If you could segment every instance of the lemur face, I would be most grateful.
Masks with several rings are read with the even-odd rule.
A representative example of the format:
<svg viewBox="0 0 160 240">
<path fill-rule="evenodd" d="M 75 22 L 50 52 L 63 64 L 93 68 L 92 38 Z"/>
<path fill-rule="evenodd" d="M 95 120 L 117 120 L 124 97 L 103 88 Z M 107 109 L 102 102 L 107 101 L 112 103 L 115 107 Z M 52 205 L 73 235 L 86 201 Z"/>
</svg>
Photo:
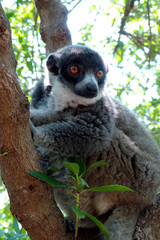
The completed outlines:
<svg viewBox="0 0 160 240">
<path fill-rule="evenodd" d="M 59 81 L 63 87 L 68 88 L 75 94 L 81 97 L 89 99 L 96 98 L 103 89 L 107 71 L 104 64 L 102 59 L 98 53 L 86 47 L 82 46 L 69 46 L 59 50 L 56 52 L 49 55 L 46 65 L 50 73 L 50 82 L 54 87 L 54 81 Z"/>
</svg>

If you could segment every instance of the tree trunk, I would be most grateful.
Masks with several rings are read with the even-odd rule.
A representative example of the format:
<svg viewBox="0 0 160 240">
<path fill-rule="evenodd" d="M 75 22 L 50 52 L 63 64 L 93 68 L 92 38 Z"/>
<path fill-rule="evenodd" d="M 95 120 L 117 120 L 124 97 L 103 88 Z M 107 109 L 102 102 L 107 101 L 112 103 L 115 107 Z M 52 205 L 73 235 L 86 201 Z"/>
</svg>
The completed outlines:
<svg viewBox="0 0 160 240">
<path fill-rule="evenodd" d="M 27 172 L 29 170 L 36 170 L 40 171 L 39 161 L 40 157 L 33 144 L 31 137 L 28 123 L 29 119 L 29 104 L 20 87 L 16 73 L 16 60 L 12 49 L 10 25 L 4 13 L 0 3 L 0 148 L 1 153 L 8 152 L 8 154 L 0 158 L 1 174 L 9 195 L 11 206 L 11 212 L 28 232 L 29 235 L 32 240 L 63 240 L 73 239 L 73 234 L 66 234 L 64 221 L 62 216 L 54 201 L 53 196 L 52 188 L 46 184 L 30 176 Z M 71 44 L 70 34 L 66 24 L 67 14 L 66 9 L 59 0 L 35 0 L 41 19 L 41 34 L 43 39 L 46 44 L 47 53 L 52 52 L 61 47 Z M 157 202 L 142 212 L 137 223 L 133 240 L 160 240 L 160 197 L 157 197 Z M 100 240 L 99 231 L 96 229 L 90 230 L 80 230 L 78 240 Z"/>
<path fill-rule="evenodd" d="M 57 240 L 62 239 L 67 240 L 69 239 L 65 232 L 65 224 L 62 215 L 54 202 L 52 188 L 46 184 L 30 176 L 27 172 L 29 170 L 40 170 L 40 166 L 39 163 L 40 157 L 33 144 L 29 127 L 29 104 L 21 89 L 16 72 L 16 61 L 12 47 L 10 26 L 0 3 L 0 144 L 1 148 L 0 149 L 1 153 L 8 152 L 8 154 L 0 158 L 1 176 L 7 189 L 10 200 L 11 210 L 13 215 L 22 225 L 28 232 L 29 235 L 32 240 L 49 239 Z"/>
</svg>

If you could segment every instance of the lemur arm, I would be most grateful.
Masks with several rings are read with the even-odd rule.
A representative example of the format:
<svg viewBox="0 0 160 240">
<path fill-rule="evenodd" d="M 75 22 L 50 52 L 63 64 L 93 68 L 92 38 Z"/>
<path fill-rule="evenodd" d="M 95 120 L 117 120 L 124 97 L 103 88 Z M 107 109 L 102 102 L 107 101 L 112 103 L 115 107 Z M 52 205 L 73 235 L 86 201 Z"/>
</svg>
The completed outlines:
<svg viewBox="0 0 160 240">
<path fill-rule="evenodd" d="M 35 144 L 41 147 L 46 148 L 54 152 L 57 152 L 72 156 L 90 156 L 103 150 L 109 148 L 112 137 L 113 127 L 114 129 L 113 119 L 108 119 L 106 125 L 103 124 L 100 119 L 94 118 L 88 118 L 84 119 L 76 116 L 71 118 L 66 121 L 57 122 L 53 122 L 48 124 L 44 124 L 40 126 L 35 127 L 31 121 L 31 128 L 33 139 Z"/>
<path fill-rule="evenodd" d="M 41 109 L 30 109 L 30 118 L 35 127 L 40 126 L 44 124 L 47 124 L 53 122 L 60 121 L 64 120 L 64 117 L 66 117 L 70 115 L 70 112 L 69 111 L 64 113 L 65 112 L 61 111 L 55 112 L 54 110 L 46 109 L 47 110 Z"/>
</svg>

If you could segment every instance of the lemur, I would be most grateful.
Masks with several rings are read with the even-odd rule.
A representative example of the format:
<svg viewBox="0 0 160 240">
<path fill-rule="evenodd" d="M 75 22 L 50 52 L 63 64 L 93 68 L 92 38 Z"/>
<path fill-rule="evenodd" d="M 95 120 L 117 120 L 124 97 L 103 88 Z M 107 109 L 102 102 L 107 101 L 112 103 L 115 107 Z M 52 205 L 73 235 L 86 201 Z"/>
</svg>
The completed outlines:
<svg viewBox="0 0 160 240">
<path fill-rule="evenodd" d="M 86 167 L 95 162 L 103 159 L 109 165 L 91 169 L 85 176 L 85 180 L 90 187 L 94 187 L 104 185 L 117 184 L 129 187 L 134 192 L 97 192 L 93 193 L 85 192 L 80 198 L 80 208 L 100 219 L 103 215 L 103 222 L 110 234 L 110 240 L 132 240 L 134 230 L 138 215 L 142 209 L 153 201 L 160 183 L 160 151 L 158 146 L 149 133 L 139 121 L 136 116 L 118 101 L 112 98 L 104 92 L 104 87 L 106 80 L 107 70 L 101 56 L 95 51 L 85 46 L 81 46 L 71 45 L 63 48 L 49 55 L 46 62 L 46 75 L 44 79 L 37 84 L 32 95 L 31 108 L 30 112 L 31 116 L 31 130 L 34 142 L 41 153 L 41 166 L 46 173 L 46 166 L 53 166 L 65 170 L 64 161 L 70 161 L 70 157 L 79 156 L 85 160 Z M 74 214 L 71 208 L 74 204 L 74 198 L 65 192 L 65 188 L 58 187 L 54 189 L 54 196 L 57 203 L 61 210 L 74 221 Z M 70 183 L 70 179 L 62 173 L 52 173 L 53 177 L 65 183 Z M 79 226 L 85 228 L 91 228 L 95 225 L 88 219 L 86 218 L 79 221 Z"/>
</svg>

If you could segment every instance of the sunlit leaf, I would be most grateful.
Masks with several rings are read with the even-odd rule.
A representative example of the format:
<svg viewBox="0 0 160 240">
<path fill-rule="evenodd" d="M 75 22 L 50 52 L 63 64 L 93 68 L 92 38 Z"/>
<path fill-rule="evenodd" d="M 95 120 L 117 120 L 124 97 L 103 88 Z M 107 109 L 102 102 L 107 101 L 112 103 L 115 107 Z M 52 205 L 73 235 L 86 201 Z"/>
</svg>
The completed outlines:
<svg viewBox="0 0 160 240">
<path fill-rule="evenodd" d="M 14 217 L 13 219 L 13 223 L 16 233 L 19 234 L 21 233 L 20 230 L 18 223 L 18 222 Z"/>
<path fill-rule="evenodd" d="M 1 229 L 0 230 L 0 237 L 1 237 L 5 236 L 5 232 Z"/>
<path fill-rule="evenodd" d="M 4 156 L 8 154 L 8 152 L 5 152 L 1 154 L 0 153 L 0 157 Z"/>
</svg>

